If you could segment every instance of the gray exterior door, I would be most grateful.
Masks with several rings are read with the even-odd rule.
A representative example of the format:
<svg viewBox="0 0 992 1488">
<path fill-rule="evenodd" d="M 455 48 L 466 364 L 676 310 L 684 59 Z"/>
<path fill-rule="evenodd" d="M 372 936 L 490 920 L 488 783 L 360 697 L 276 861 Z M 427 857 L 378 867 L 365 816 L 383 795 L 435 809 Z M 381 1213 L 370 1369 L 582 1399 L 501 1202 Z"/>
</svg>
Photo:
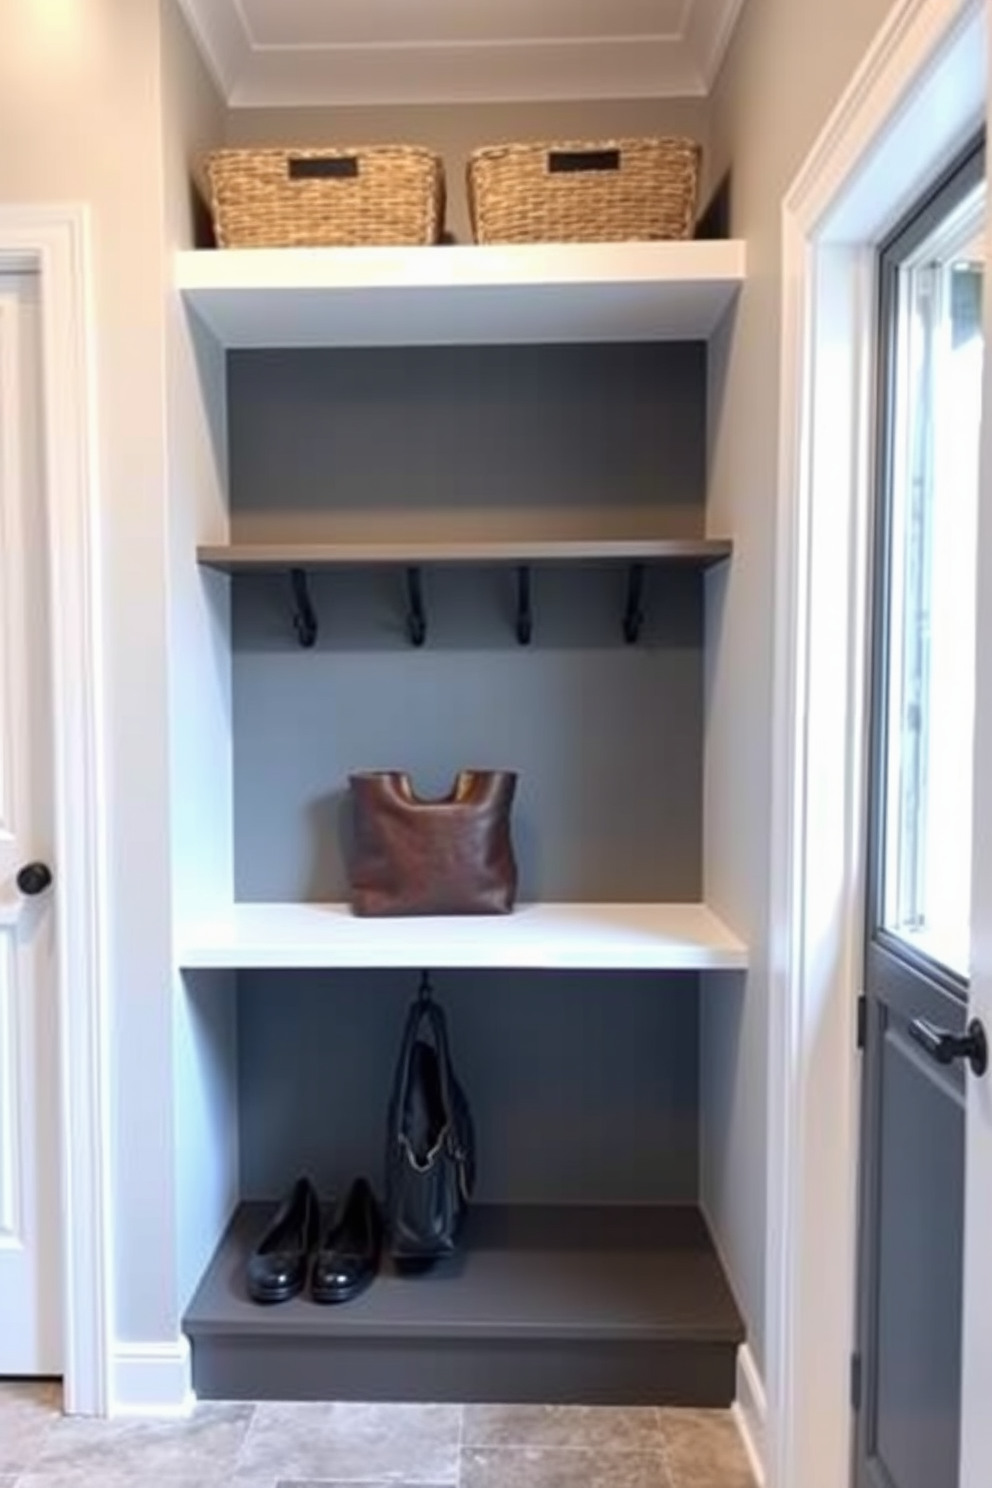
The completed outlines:
<svg viewBox="0 0 992 1488">
<path fill-rule="evenodd" d="M 976 143 L 892 235 L 880 258 L 879 423 L 872 697 L 873 720 L 865 996 L 862 1006 L 863 1074 L 858 1350 L 852 1373 L 856 1423 L 855 1488 L 958 1488 L 960 1433 L 966 1083 L 981 1064 L 979 1043 L 955 1045 L 969 1036 L 968 965 L 971 839 L 971 751 L 975 658 L 975 544 L 982 358 L 981 312 L 984 152 Z"/>
</svg>

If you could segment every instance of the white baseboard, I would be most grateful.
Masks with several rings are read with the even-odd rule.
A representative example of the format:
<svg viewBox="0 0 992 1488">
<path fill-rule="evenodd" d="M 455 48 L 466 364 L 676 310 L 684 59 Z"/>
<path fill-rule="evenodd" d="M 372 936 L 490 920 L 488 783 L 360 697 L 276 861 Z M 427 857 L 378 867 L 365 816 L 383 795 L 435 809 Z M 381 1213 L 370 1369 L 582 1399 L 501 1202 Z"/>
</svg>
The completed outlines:
<svg viewBox="0 0 992 1488">
<path fill-rule="evenodd" d="M 760 1488 L 766 1488 L 766 1438 L 767 1404 L 764 1385 L 750 1349 L 746 1344 L 738 1350 L 736 1396 L 732 1412 L 747 1452 L 756 1481 Z"/>
<path fill-rule="evenodd" d="M 195 1402 L 191 1386 L 190 1349 L 187 1339 L 182 1338 L 173 1343 L 116 1343 L 112 1350 L 109 1414 L 116 1417 L 127 1416 L 181 1417 L 189 1413 Z"/>
</svg>

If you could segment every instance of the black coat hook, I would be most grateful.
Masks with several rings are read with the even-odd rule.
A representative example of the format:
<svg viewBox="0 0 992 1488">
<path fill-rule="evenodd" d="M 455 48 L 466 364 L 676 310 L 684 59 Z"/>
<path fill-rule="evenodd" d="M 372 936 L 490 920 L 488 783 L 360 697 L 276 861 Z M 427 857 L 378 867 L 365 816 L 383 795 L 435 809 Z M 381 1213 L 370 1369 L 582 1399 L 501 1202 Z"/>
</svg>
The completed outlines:
<svg viewBox="0 0 992 1488">
<path fill-rule="evenodd" d="M 629 571 L 626 606 L 623 621 L 623 636 L 628 645 L 636 644 L 640 636 L 644 621 L 644 616 L 642 603 L 644 586 L 645 568 L 643 564 L 632 564 Z"/>
<path fill-rule="evenodd" d="M 424 605 L 421 569 L 412 566 L 406 570 L 408 609 L 406 626 L 409 639 L 414 647 L 422 647 L 426 639 L 427 627 Z"/>
<path fill-rule="evenodd" d="M 293 623 L 301 647 L 312 648 L 315 644 L 318 632 L 317 618 L 311 600 L 306 572 L 300 568 L 294 568 L 289 571 L 294 604 Z"/>
<path fill-rule="evenodd" d="M 516 636 L 519 644 L 525 646 L 531 643 L 533 631 L 533 623 L 531 601 L 531 579 L 529 566 L 519 566 L 517 573 L 517 601 Z"/>
</svg>

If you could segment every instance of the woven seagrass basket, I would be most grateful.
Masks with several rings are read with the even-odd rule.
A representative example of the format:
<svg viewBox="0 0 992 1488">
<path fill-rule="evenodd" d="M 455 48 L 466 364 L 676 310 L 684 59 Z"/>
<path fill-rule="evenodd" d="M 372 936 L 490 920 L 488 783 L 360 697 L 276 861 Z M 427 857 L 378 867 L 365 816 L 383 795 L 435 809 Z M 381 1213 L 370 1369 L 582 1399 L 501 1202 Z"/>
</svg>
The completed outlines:
<svg viewBox="0 0 992 1488">
<path fill-rule="evenodd" d="M 512 243 L 684 239 L 691 236 L 695 227 L 701 148 L 693 139 L 669 137 L 653 139 L 622 139 L 593 143 L 576 142 L 513 144 L 486 147 L 473 152 L 468 162 L 468 193 L 474 235 L 478 243 Z"/>
<path fill-rule="evenodd" d="M 442 159 L 426 148 L 393 145 L 356 148 L 230 149 L 212 152 L 205 162 L 215 234 L 221 248 L 295 247 L 434 244 L 441 239 L 444 223 L 445 187 Z"/>
</svg>

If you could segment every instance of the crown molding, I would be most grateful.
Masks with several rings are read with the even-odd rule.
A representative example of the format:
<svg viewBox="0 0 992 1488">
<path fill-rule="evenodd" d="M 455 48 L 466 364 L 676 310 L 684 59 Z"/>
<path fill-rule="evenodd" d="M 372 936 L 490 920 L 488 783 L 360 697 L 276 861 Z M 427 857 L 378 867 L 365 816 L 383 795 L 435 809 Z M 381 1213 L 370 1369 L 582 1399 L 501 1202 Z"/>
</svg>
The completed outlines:
<svg viewBox="0 0 992 1488">
<path fill-rule="evenodd" d="M 196 44 L 223 98 L 230 102 L 237 87 L 238 80 L 251 56 L 251 44 L 239 6 L 232 0 L 176 0 L 187 21 Z"/>
<path fill-rule="evenodd" d="M 704 96 L 715 78 L 744 0 L 686 0 L 681 34 L 570 39 L 503 39 L 481 43 L 444 42 L 348 45 L 255 45 L 238 0 L 178 0 L 225 100 L 233 107 L 295 107 L 651 98 Z"/>
<path fill-rule="evenodd" d="M 744 0 L 725 0 L 720 4 L 709 4 L 704 0 L 697 0 L 687 10 L 684 43 L 695 62 L 700 80 L 700 91 L 707 94 L 714 85 L 744 4 Z"/>
<path fill-rule="evenodd" d="M 698 95 L 704 90 L 698 70 L 680 45 L 655 39 L 610 39 L 595 43 L 552 41 L 544 42 L 324 48 L 320 50 L 260 50 L 252 53 L 228 98 L 233 107 L 514 102 Z"/>
</svg>

